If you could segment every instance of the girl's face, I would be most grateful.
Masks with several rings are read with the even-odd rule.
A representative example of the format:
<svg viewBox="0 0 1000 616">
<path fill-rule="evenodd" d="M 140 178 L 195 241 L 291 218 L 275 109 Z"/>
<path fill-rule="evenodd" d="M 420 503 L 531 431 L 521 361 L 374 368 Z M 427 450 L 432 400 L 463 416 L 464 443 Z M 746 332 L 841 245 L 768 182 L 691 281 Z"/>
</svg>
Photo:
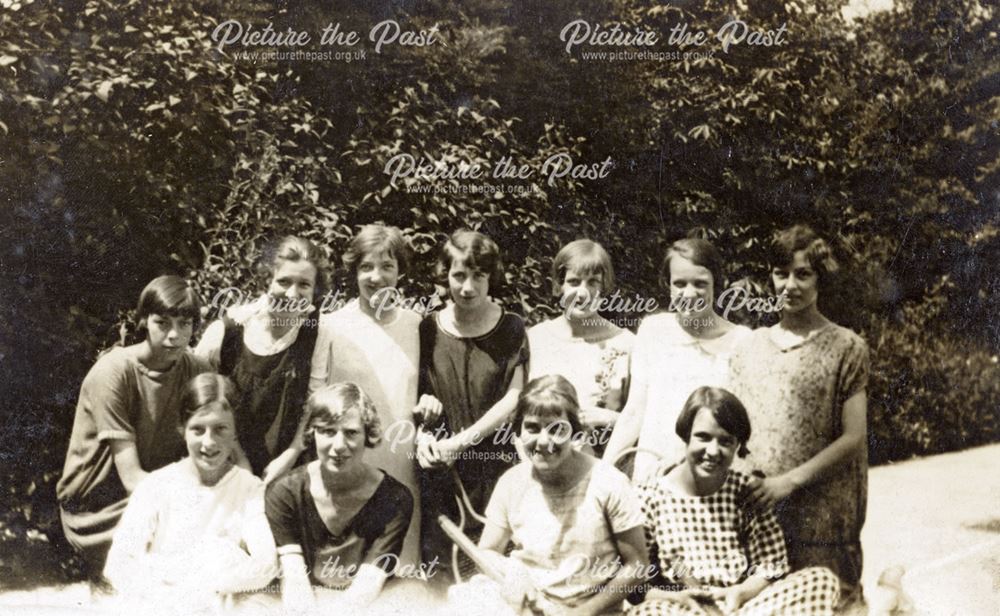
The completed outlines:
<svg viewBox="0 0 1000 616">
<path fill-rule="evenodd" d="M 466 310 L 474 310 L 483 307 L 489 300 L 489 275 L 484 271 L 468 267 L 465 263 L 455 260 L 449 269 L 448 278 L 450 295 L 456 306 Z"/>
<path fill-rule="evenodd" d="M 360 301 L 374 308 L 394 300 L 394 296 L 387 296 L 381 289 L 395 289 L 399 279 L 399 265 L 396 258 L 384 252 L 366 254 L 357 265 L 357 281 Z"/>
<path fill-rule="evenodd" d="M 198 472 L 202 483 L 211 486 L 218 482 L 233 465 L 231 458 L 236 442 L 236 433 L 233 412 L 216 404 L 207 409 L 196 413 L 188 419 L 183 431 L 188 453 Z"/>
<path fill-rule="evenodd" d="M 696 481 L 722 481 L 729 469 L 739 446 L 737 438 L 717 424 L 711 409 L 702 406 L 697 413 L 693 422 L 690 437 L 686 447 L 686 460 L 694 475 Z"/>
<path fill-rule="evenodd" d="M 678 314 L 684 317 L 694 317 L 705 316 L 711 313 L 714 300 L 714 283 L 711 271 L 707 268 L 695 264 L 687 258 L 676 254 L 669 260 L 670 287 L 671 303 L 676 307 Z"/>
<path fill-rule="evenodd" d="M 334 421 L 321 423 L 313 427 L 313 431 L 317 455 L 321 467 L 326 472 L 336 474 L 349 473 L 358 469 L 361 464 L 365 450 L 365 431 L 359 408 L 351 408 Z"/>
<path fill-rule="evenodd" d="M 603 290 L 602 277 L 599 272 L 586 274 L 577 268 L 571 267 L 566 269 L 561 287 L 561 296 L 560 305 L 564 308 L 564 313 L 567 317 L 577 319 L 594 317 L 597 312 L 600 296 Z"/>
<path fill-rule="evenodd" d="M 772 272 L 772 280 L 777 293 L 785 295 L 784 311 L 791 313 L 796 313 L 813 308 L 818 300 L 818 274 L 809 262 L 804 250 L 794 253 L 792 262 L 783 267 L 773 267 Z"/>
<path fill-rule="evenodd" d="M 303 260 L 295 261 L 281 260 L 276 268 L 268 290 L 272 315 L 294 315 L 307 311 L 313 300 L 317 275 L 317 269 L 312 263 Z"/>
<path fill-rule="evenodd" d="M 551 414 L 541 415 L 524 415 L 519 435 L 523 448 L 523 452 L 528 458 L 535 470 L 544 474 L 553 472 L 565 463 L 573 454 L 572 443 L 573 429 L 566 412 L 562 411 L 560 415 L 556 416 Z"/>
<path fill-rule="evenodd" d="M 188 346 L 193 332 L 193 319 L 186 316 L 177 316 L 161 315 L 153 313 L 146 318 L 147 342 L 154 356 L 172 361 L 180 357 Z"/>
</svg>

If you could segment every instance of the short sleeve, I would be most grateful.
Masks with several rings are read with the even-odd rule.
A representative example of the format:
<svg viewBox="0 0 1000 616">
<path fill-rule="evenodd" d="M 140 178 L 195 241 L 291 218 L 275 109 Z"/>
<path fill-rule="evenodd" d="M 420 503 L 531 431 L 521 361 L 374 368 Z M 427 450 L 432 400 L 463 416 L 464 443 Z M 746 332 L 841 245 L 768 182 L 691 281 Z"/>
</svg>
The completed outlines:
<svg viewBox="0 0 1000 616">
<path fill-rule="evenodd" d="M 275 543 L 278 548 L 295 545 L 302 547 L 302 530 L 299 523 L 299 513 L 302 503 L 297 492 L 299 473 L 287 475 L 269 486 L 266 492 L 264 502 L 265 512 Z"/>
<path fill-rule="evenodd" d="M 746 543 L 746 553 L 751 567 L 749 572 L 773 580 L 784 576 L 790 571 L 784 535 L 772 508 L 757 513 L 741 495 L 739 507 L 745 526 L 744 535 Z M 744 488 L 740 494 L 748 494 Z"/>
<path fill-rule="evenodd" d="M 128 358 L 125 350 L 116 350 L 102 357 L 87 376 L 81 390 L 81 397 L 84 407 L 91 410 L 99 441 L 118 440 L 134 441 L 136 437 L 134 423 L 130 407 L 130 390 L 138 386 L 130 382 L 128 374 Z"/>
<path fill-rule="evenodd" d="M 362 564 L 367 564 L 375 566 L 381 569 L 388 575 L 392 575 L 402 550 L 405 537 L 409 526 L 413 511 L 413 498 L 406 487 L 387 476 L 383 481 L 391 481 L 392 490 L 386 490 L 386 495 L 378 504 L 379 508 L 391 510 L 393 513 L 379 534 L 372 541 L 362 559 Z"/>
<path fill-rule="evenodd" d="M 838 402 L 842 404 L 859 392 L 864 391 L 867 386 L 870 364 L 868 347 L 858 335 L 850 332 L 846 349 L 838 378 L 838 389 L 842 394 L 843 398 Z"/>
<path fill-rule="evenodd" d="M 643 525 L 644 519 L 641 504 L 635 491 L 624 474 L 614 468 L 601 466 L 605 474 L 603 480 L 606 487 L 605 512 L 613 533 L 618 534 Z"/>
<path fill-rule="evenodd" d="M 507 530 L 511 530 L 511 525 L 509 520 L 510 502 L 510 489 L 512 473 L 518 472 L 516 467 L 507 471 L 497 482 L 492 493 L 485 511 L 485 516 L 488 521 L 498 527 Z"/>
</svg>

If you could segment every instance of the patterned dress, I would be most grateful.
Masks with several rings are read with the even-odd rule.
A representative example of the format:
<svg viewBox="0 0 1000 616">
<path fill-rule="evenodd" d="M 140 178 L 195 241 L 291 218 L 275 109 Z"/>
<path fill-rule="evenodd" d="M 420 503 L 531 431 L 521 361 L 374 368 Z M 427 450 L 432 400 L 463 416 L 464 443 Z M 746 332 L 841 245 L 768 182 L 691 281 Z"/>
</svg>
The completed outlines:
<svg viewBox="0 0 1000 616">
<path fill-rule="evenodd" d="M 630 353 L 636 336 L 629 331 L 612 326 L 607 328 L 592 339 L 576 338 L 568 334 L 556 318 L 534 326 L 528 330 L 528 339 L 531 352 L 528 380 L 551 374 L 561 374 L 575 387 L 581 407 L 595 407 L 618 411 L 624 406 L 628 383 Z M 589 443 L 597 456 L 601 455 L 610 435 L 610 429 L 593 429 L 589 437 Z"/>
<path fill-rule="evenodd" d="M 736 352 L 732 364 L 734 392 L 746 406 L 752 427 L 747 464 L 769 476 L 781 474 L 806 462 L 837 439 L 844 432 L 841 424 L 843 404 L 854 395 L 865 390 L 869 368 L 868 350 L 863 340 L 852 331 L 830 323 L 798 344 L 785 348 L 774 342 L 769 328 L 756 330 Z M 836 572 L 843 582 L 842 595 L 853 600 L 860 598 L 861 554 L 860 533 L 865 517 L 867 489 L 867 450 L 863 447 L 855 457 L 842 464 L 819 482 L 796 492 L 776 506 L 776 513 L 788 541 L 789 557 L 793 569 L 811 566 L 825 566 Z"/>
<path fill-rule="evenodd" d="M 772 512 L 754 513 L 747 502 L 749 476 L 731 470 L 720 488 L 710 495 L 696 496 L 676 492 L 665 475 L 643 486 L 640 491 L 651 563 L 660 569 L 657 584 L 672 590 L 693 586 L 729 587 L 741 583 L 753 574 L 764 577 L 773 582 L 737 611 L 740 616 L 783 614 L 794 615 L 831 614 L 838 597 L 838 585 L 835 575 L 823 568 L 811 568 L 787 575 L 789 568 L 783 535 Z M 631 609 L 628 615 L 710 614 L 710 609 L 694 610 L 678 602 L 650 599 Z"/>
</svg>

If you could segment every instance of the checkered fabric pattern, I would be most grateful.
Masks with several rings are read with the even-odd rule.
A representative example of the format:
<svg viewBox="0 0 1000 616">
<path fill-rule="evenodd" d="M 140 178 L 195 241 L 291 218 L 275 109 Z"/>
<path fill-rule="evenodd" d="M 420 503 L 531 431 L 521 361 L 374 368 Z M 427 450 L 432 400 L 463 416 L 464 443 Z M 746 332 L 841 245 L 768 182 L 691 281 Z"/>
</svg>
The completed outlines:
<svg viewBox="0 0 1000 616">
<path fill-rule="evenodd" d="M 835 575 L 827 569 L 818 567 L 799 570 L 770 585 L 736 611 L 734 616 L 819 616 L 832 615 L 839 596 L 839 581 Z M 709 605 L 693 609 L 687 605 L 671 601 L 655 600 L 648 600 L 630 609 L 626 616 L 699 616 L 720 614 L 721 610 L 716 605 Z"/>
<path fill-rule="evenodd" d="M 746 503 L 751 477 L 738 472 L 730 470 L 721 488 L 708 496 L 691 496 L 671 491 L 665 475 L 639 489 L 645 520 L 646 536 L 652 562 L 659 566 L 664 579 L 672 583 L 695 583 L 712 586 L 730 586 L 741 582 L 751 575 L 758 574 L 770 579 L 780 578 L 789 571 L 784 537 L 776 519 L 771 511 L 754 513 Z"/>
</svg>

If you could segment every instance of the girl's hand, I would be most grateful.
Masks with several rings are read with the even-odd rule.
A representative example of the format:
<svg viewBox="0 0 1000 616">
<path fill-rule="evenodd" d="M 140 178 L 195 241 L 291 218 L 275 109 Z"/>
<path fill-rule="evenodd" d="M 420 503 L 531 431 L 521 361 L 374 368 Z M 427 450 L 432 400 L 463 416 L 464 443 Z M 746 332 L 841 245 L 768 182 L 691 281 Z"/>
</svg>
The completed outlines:
<svg viewBox="0 0 1000 616">
<path fill-rule="evenodd" d="M 776 503 L 792 494 L 799 487 L 786 475 L 780 475 L 775 477 L 759 478 L 750 484 L 751 491 L 750 500 L 751 505 L 759 509 L 766 509 L 774 507 Z"/>
<path fill-rule="evenodd" d="M 445 466 L 449 466 L 453 465 L 459 455 L 463 452 L 465 448 L 459 440 L 454 436 L 436 442 L 436 449 L 441 461 Z"/>
<path fill-rule="evenodd" d="M 713 589 L 712 596 L 718 606 L 720 606 L 724 614 L 732 614 L 739 610 L 746 601 L 750 598 L 739 585 L 730 587 Z"/>
<path fill-rule="evenodd" d="M 618 418 L 618 413 L 609 409 L 595 407 L 581 409 L 579 415 L 581 422 L 585 425 L 592 428 L 601 428 L 607 426 L 614 426 Z"/>
<path fill-rule="evenodd" d="M 416 423 L 426 425 L 430 425 L 437 421 L 443 411 L 443 404 L 435 397 L 428 394 L 423 394 L 414 408 L 413 411 L 414 418 Z"/>
<path fill-rule="evenodd" d="M 437 443 L 433 436 L 425 432 L 418 431 L 417 436 L 417 449 L 416 453 L 418 462 L 421 468 L 428 469 L 438 468 L 443 464 L 437 448 Z"/>
</svg>

